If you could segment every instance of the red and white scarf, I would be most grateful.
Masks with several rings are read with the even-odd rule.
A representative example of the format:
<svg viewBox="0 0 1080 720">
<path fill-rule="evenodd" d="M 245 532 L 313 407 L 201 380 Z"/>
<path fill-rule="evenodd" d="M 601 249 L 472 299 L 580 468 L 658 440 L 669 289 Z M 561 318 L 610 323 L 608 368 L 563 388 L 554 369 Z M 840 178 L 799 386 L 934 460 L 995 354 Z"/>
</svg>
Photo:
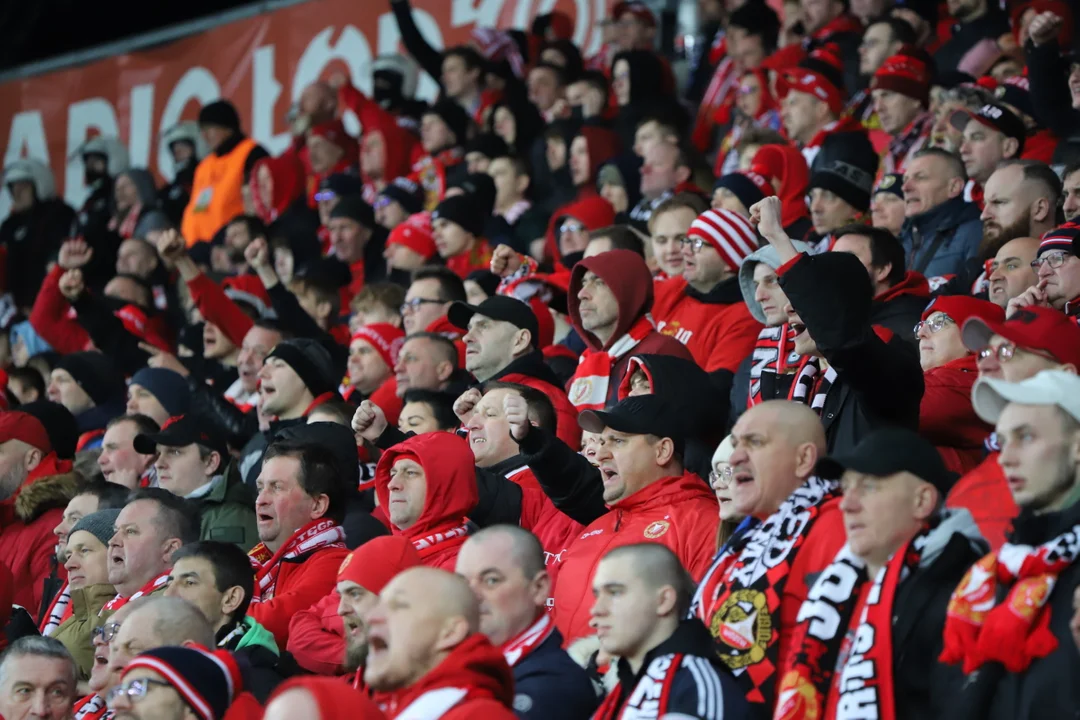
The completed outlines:
<svg viewBox="0 0 1080 720">
<path fill-rule="evenodd" d="M 136 202 L 128 211 L 125 215 L 122 221 L 115 216 L 109 220 L 108 227 L 109 230 L 115 232 L 123 239 L 130 239 L 133 235 L 142 211 L 142 202 Z"/>
<path fill-rule="evenodd" d="M 441 552 L 454 546 L 461 546 L 468 537 L 468 523 L 466 519 L 459 525 L 420 537 L 414 537 L 410 539 L 422 560 L 436 553 Z"/>
<path fill-rule="evenodd" d="M 795 333 L 791 326 L 786 323 L 780 326 L 763 328 L 759 335 L 752 354 L 752 363 L 750 371 L 750 382 L 747 403 L 748 408 L 760 403 L 767 399 L 775 399 L 775 384 L 778 376 L 786 374 L 799 366 L 802 357 L 794 351 L 794 341 Z"/>
<path fill-rule="evenodd" d="M 103 606 L 102 612 L 108 611 L 113 612 L 123 607 L 131 601 L 152 593 L 167 584 L 169 580 L 171 571 L 167 569 L 165 572 L 148 582 L 139 590 L 129 597 L 124 597 L 119 593 L 111 600 Z"/>
<path fill-rule="evenodd" d="M 107 720 L 113 717 L 113 711 L 107 709 L 107 705 L 105 699 L 96 694 L 92 694 L 77 701 L 72 709 L 74 720 Z"/>
<path fill-rule="evenodd" d="M 70 585 L 66 582 L 53 599 L 46 614 L 42 621 L 40 631 L 43 636 L 51 636 L 62 623 L 72 616 L 73 612 L 70 601 Z"/>
<path fill-rule="evenodd" d="M 671 698 L 671 691 L 675 678 L 683 660 L 684 654 L 665 654 L 652 659 L 641 677 L 649 682 L 650 686 L 647 692 L 638 691 L 641 681 L 628 693 L 625 703 L 619 706 L 623 691 L 620 683 L 609 693 L 593 716 L 591 720 L 638 720 L 644 718 L 661 718 L 666 715 Z"/>
<path fill-rule="evenodd" d="M 691 613 L 705 623 L 716 640 L 717 653 L 741 682 L 750 685 L 746 697 L 750 702 L 766 704 L 773 702 L 777 680 L 780 624 L 780 603 L 786 582 L 796 555 L 807 539 L 824 505 L 838 495 L 838 484 L 812 476 L 790 495 L 775 513 L 764 521 L 734 537 L 719 554 L 699 585 L 692 602 Z"/>
<path fill-rule="evenodd" d="M 606 406 L 612 369 L 618 360 L 634 349 L 639 343 L 656 328 L 651 316 L 647 314 L 636 322 L 625 335 L 620 338 L 606 350 L 595 350 L 587 349 L 582 355 L 568 394 L 570 400 L 579 412 L 587 409 L 600 410 Z"/>
<path fill-rule="evenodd" d="M 531 653 L 551 636 L 556 629 L 547 612 L 542 612 L 540 616 L 532 625 L 512 639 L 503 644 L 501 649 L 508 665 L 512 668 Z"/>
<path fill-rule="evenodd" d="M 256 572 L 255 592 L 251 602 L 264 602 L 275 598 L 276 584 L 282 561 L 327 548 L 344 548 L 345 532 L 337 523 L 329 519 L 320 519 L 310 523 L 293 534 L 289 539 L 275 554 L 261 542 L 249 552 L 249 557 Z"/>
<path fill-rule="evenodd" d="M 948 606 L 944 634 L 944 648 L 939 660 L 948 664 L 962 663 L 963 673 L 969 674 L 988 662 L 999 662 L 1011 673 L 1022 673 L 1035 659 L 1047 656 L 1057 648 L 1058 641 L 1049 628 L 1051 612 L 1047 605 L 1059 574 L 1075 562 L 1080 552 L 1080 524 L 1038 547 L 1006 543 L 996 552 L 983 557 L 966 574 L 955 591 Z M 997 602 L 998 584 L 1009 589 L 1004 602 Z"/>
</svg>

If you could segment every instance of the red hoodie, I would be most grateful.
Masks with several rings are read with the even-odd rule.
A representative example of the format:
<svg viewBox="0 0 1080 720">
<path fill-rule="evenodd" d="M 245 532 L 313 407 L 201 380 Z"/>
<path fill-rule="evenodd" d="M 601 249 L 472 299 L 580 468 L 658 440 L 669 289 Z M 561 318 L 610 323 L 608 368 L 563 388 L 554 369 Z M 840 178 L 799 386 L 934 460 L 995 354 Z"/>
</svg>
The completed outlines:
<svg viewBox="0 0 1080 720">
<path fill-rule="evenodd" d="M 785 229 L 801 219 L 810 216 L 806 201 L 806 191 L 810 179 L 809 170 L 805 159 L 798 149 L 789 145 L 767 145 L 760 148 L 752 159 L 751 170 L 765 177 L 777 189 L 781 204 L 781 221 Z"/>
<path fill-rule="evenodd" d="M 384 170 L 381 178 L 364 177 L 364 182 L 372 182 L 376 180 L 387 182 L 397 177 L 408 176 L 414 163 L 425 154 L 416 135 L 398 124 L 397 116 L 384 109 L 351 85 L 346 85 L 339 89 L 338 99 L 340 105 L 353 111 L 356 115 L 362 127 L 365 147 L 380 138 L 384 149 Z"/>
<path fill-rule="evenodd" d="M 989 453 L 980 465 L 963 476 L 951 489 L 946 504 L 948 508 L 965 508 L 970 511 L 983 536 L 990 544 L 992 552 L 996 552 L 1004 543 L 1013 521 L 1020 512 L 1008 486 L 1003 470 L 998 461 L 999 452 Z"/>
<path fill-rule="evenodd" d="M 559 224 L 568 216 L 580 221 L 589 232 L 615 225 L 615 210 L 607 200 L 594 193 L 588 194 L 560 207 L 551 215 L 546 236 L 545 253 L 554 260 L 556 272 L 570 272 L 562 263 L 562 256 L 558 246 L 558 236 Z"/>
<path fill-rule="evenodd" d="M 376 468 L 375 479 L 376 492 L 380 507 L 390 508 L 390 470 L 399 458 L 410 456 L 424 468 L 426 492 L 423 510 L 413 525 L 405 530 L 392 525 L 392 534 L 404 536 L 414 544 L 424 565 L 453 572 L 458 552 L 467 537 L 467 516 L 479 502 L 473 453 L 465 440 L 451 433 L 434 432 L 414 436 L 384 452 Z"/>
<path fill-rule="evenodd" d="M 303 194 L 305 183 L 305 169 L 297 154 L 286 153 L 276 158 L 262 158 L 254 164 L 249 182 L 256 215 L 268 225 L 278 219 L 293 202 Z M 268 204 L 264 202 L 260 187 L 261 183 L 260 174 L 270 173 L 271 197 Z"/>
<path fill-rule="evenodd" d="M 978 377 L 975 355 L 968 355 L 924 373 L 925 389 L 920 408 L 919 432 L 938 448 L 948 469 L 961 475 L 974 469 L 982 460 L 984 439 L 992 432 L 993 427 L 979 419 L 973 408 L 971 400 L 971 389 Z"/>
<path fill-rule="evenodd" d="M 512 673 L 501 651 L 493 646 L 483 635 L 477 633 L 468 637 L 435 667 L 411 686 L 393 694 L 391 702 L 385 709 L 387 718 L 423 718 L 427 720 L 517 720 L 511 709 L 514 698 L 514 686 Z"/>
</svg>

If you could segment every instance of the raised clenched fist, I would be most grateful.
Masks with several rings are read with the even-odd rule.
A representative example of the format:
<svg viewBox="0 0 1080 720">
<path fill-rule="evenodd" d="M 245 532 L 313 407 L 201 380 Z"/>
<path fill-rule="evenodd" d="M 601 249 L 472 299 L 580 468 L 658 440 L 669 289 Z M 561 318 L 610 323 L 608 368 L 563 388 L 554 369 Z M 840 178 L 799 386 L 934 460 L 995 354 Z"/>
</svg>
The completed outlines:
<svg viewBox="0 0 1080 720">
<path fill-rule="evenodd" d="M 369 400 L 364 400 L 353 415 L 352 428 L 355 434 L 363 439 L 373 443 L 384 433 L 388 425 L 385 415 L 381 408 Z"/>
<path fill-rule="evenodd" d="M 58 256 L 58 263 L 60 267 L 66 270 L 70 270 L 83 267 L 90 261 L 93 255 L 93 249 L 83 240 L 78 238 L 65 241 L 61 247 Z"/>
<path fill-rule="evenodd" d="M 504 415 L 510 427 L 512 437 L 518 441 L 523 440 L 530 430 L 530 424 L 528 416 L 528 405 L 525 399 L 516 393 L 508 393 L 503 399 L 503 407 Z"/>
<path fill-rule="evenodd" d="M 267 242 L 265 238 L 259 237 L 251 241 L 248 246 L 244 249 L 244 255 L 245 259 L 254 269 L 258 270 L 271 267 L 271 263 L 270 254 Z"/>
<path fill-rule="evenodd" d="M 755 203 L 750 209 L 750 222 L 757 227 L 762 237 L 771 242 L 775 237 L 786 237 L 781 219 L 781 203 L 778 197 L 772 196 Z"/>
<path fill-rule="evenodd" d="M 81 296 L 85 288 L 82 271 L 79 269 L 68 269 L 61 277 L 59 281 L 59 289 L 66 299 L 73 302 Z"/>
<path fill-rule="evenodd" d="M 1043 45 L 1056 39 L 1063 25 L 1064 21 L 1062 17 L 1052 12 L 1044 12 L 1039 14 L 1031 20 L 1028 26 L 1028 35 L 1036 46 Z"/>
<path fill-rule="evenodd" d="M 463 425 L 467 423 L 472 416 L 475 408 L 482 398 L 482 394 L 478 388 L 471 388 L 458 397 L 454 404 L 453 409 L 456 415 Z"/>
<path fill-rule="evenodd" d="M 490 265 L 490 269 L 492 273 L 500 277 L 506 277 L 514 273 L 521 266 L 522 262 L 520 255 L 507 245 L 498 245 L 493 252 Z"/>
</svg>

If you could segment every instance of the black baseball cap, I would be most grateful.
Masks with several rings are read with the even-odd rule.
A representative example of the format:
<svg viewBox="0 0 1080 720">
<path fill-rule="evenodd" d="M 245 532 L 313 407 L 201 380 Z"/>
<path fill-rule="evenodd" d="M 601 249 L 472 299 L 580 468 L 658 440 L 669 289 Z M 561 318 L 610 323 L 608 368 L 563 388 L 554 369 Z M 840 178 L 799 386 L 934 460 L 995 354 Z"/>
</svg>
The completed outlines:
<svg viewBox="0 0 1080 720">
<path fill-rule="evenodd" d="M 586 410 L 579 414 L 579 425 L 584 430 L 595 433 L 600 433 L 606 428 L 627 434 L 653 435 L 670 438 L 675 442 L 677 452 L 682 452 L 688 434 L 681 419 L 677 417 L 672 403 L 657 395 L 650 394 L 625 398 L 607 410 Z"/>
<path fill-rule="evenodd" d="M 937 449 L 927 440 L 915 432 L 905 428 L 894 427 L 876 430 L 862 439 L 849 454 L 824 458 L 817 463 L 816 472 L 819 477 L 828 480 L 839 479 L 848 469 L 880 478 L 906 471 L 932 485 L 945 497 L 959 477 L 947 469 Z"/>
<path fill-rule="evenodd" d="M 169 447 L 185 447 L 197 443 L 221 454 L 224 462 L 227 451 L 226 444 L 220 432 L 215 432 L 208 421 L 193 414 L 188 414 L 171 418 L 164 424 L 158 433 L 136 435 L 133 441 L 133 448 L 140 454 L 156 454 L 158 445 Z"/>
<path fill-rule="evenodd" d="M 1000 132 L 1007 137 L 1017 139 L 1020 145 L 1018 152 L 1022 150 L 1027 131 L 1023 121 L 1014 113 L 1003 105 L 992 103 L 988 103 L 976 110 L 964 109 L 956 110 L 950 117 L 950 122 L 954 128 L 962 132 L 970 121 L 974 120 L 989 128 Z"/>
<path fill-rule="evenodd" d="M 476 313 L 494 320 L 507 322 L 520 329 L 524 329 L 530 331 L 532 344 L 535 348 L 539 341 L 538 321 L 531 307 L 525 303 L 512 297 L 501 295 L 492 295 L 478 305 L 471 305 L 459 301 L 452 304 L 448 310 L 447 317 L 451 324 L 462 329 L 467 329 L 470 320 Z"/>
<path fill-rule="evenodd" d="M 357 176 L 345 173 L 334 173 L 321 181 L 318 191 L 315 196 L 316 201 L 328 200 L 333 198 L 354 195 L 360 196 L 363 191 L 363 181 Z"/>
</svg>

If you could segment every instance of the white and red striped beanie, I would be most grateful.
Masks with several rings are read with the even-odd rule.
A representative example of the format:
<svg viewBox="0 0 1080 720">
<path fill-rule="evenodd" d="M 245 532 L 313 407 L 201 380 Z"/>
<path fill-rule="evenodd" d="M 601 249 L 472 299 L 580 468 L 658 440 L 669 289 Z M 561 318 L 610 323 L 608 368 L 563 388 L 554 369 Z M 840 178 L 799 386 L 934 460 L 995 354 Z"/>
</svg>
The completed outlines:
<svg viewBox="0 0 1080 720">
<path fill-rule="evenodd" d="M 737 273 L 745 258 L 758 249 L 758 238 L 755 230 L 746 219 L 734 212 L 724 209 L 715 209 L 704 212 L 695 219 L 688 232 L 688 237 L 698 237 L 703 239 L 718 252 L 730 270 Z"/>
<path fill-rule="evenodd" d="M 396 366 L 400 350 L 404 342 L 405 334 L 403 330 L 387 323 L 372 323 L 361 327 L 352 335 L 350 342 L 360 339 L 367 341 L 376 351 L 391 370 Z"/>
<path fill-rule="evenodd" d="M 228 651 L 220 650 L 214 652 L 190 647 L 164 647 L 144 652 L 132 659 L 124 669 L 125 676 L 136 668 L 149 669 L 161 675 L 179 694 L 201 720 L 222 720 L 236 696 L 243 690 L 242 677 L 235 660 Z"/>
</svg>

